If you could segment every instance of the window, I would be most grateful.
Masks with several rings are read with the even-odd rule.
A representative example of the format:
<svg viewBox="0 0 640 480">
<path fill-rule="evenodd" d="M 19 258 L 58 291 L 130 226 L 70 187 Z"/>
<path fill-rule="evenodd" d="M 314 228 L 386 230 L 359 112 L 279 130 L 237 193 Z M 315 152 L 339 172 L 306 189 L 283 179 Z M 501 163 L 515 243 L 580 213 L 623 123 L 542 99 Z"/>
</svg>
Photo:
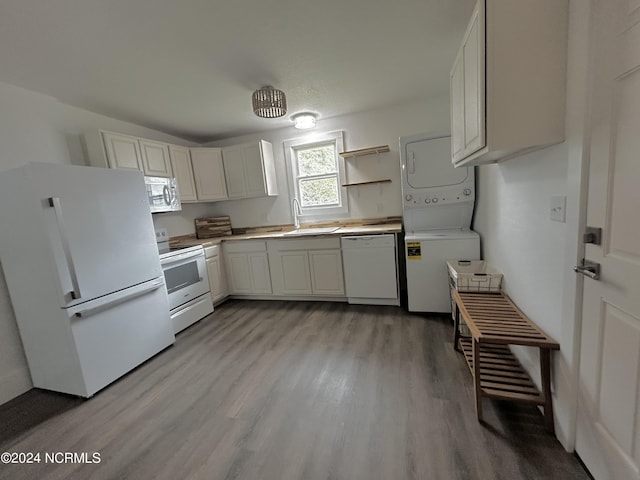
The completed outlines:
<svg viewBox="0 0 640 480">
<path fill-rule="evenodd" d="M 343 214 L 348 212 L 346 189 L 342 185 L 344 181 L 344 160 L 337 154 L 343 150 L 342 131 L 316 136 L 284 141 L 286 159 L 289 170 L 289 184 L 291 195 L 299 200 L 303 217 L 311 218 L 329 215 Z"/>
</svg>

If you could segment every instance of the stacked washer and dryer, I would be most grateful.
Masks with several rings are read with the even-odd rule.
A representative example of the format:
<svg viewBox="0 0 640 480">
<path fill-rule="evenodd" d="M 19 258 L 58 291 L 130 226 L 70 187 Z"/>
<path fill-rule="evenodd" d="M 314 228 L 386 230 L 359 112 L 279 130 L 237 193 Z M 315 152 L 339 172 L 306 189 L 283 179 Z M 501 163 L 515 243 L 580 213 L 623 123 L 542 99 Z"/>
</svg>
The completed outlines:
<svg viewBox="0 0 640 480">
<path fill-rule="evenodd" d="M 451 311 L 449 294 L 447 260 L 480 260 L 480 239 L 478 234 L 470 230 L 475 200 L 475 180 L 474 167 L 453 167 L 451 160 L 451 140 L 449 134 L 423 134 L 400 138 L 400 147 L 403 205 L 403 219 L 405 234 L 405 249 L 408 309 L 414 312 L 437 312 L 446 313 Z"/>
</svg>

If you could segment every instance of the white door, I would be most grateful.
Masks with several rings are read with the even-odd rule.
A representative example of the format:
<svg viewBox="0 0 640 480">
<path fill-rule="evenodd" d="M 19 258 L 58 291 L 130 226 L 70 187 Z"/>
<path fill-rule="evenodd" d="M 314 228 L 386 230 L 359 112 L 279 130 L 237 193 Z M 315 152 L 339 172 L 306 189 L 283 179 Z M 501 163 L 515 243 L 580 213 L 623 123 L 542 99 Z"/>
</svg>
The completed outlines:
<svg viewBox="0 0 640 480">
<path fill-rule="evenodd" d="M 191 155 L 196 186 L 198 200 L 203 201 L 223 200 L 228 198 L 225 181 L 221 149 L 217 148 L 191 148 Z"/>
<path fill-rule="evenodd" d="M 452 133 L 451 156 L 455 164 L 486 145 L 485 119 L 485 0 L 479 0 L 476 5 L 450 74 L 451 104 L 452 117 L 451 122 Z"/>
<path fill-rule="evenodd" d="M 214 302 L 219 299 L 225 296 L 226 292 L 223 276 L 222 267 L 220 257 L 217 255 L 206 259 L 209 282 L 212 298 Z"/>
<path fill-rule="evenodd" d="M 271 268 L 273 276 L 273 288 L 275 293 L 290 295 L 309 295 L 312 293 L 310 268 L 309 263 L 309 256 L 307 251 L 280 251 L 270 255 L 268 259 L 276 264 L 271 264 Z M 275 275 L 276 271 L 279 275 Z"/>
<path fill-rule="evenodd" d="M 340 249 L 334 249 L 332 250 L 318 250 L 309 252 L 309 260 L 311 267 L 311 281 L 313 289 L 313 294 L 320 295 L 343 296 L 345 295 L 342 258 Z"/>
<path fill-rule="evenodd" d="M 246 198 L 247 190 L 243 157 L 242 146 L 232 146 L 234 147 L 223 148 L 222 153 L 224 169 L 228 198 Z"/>
<path fill-rule="evenodd" d="M 90 396 L 174 342 L 174 337 L 168 311 L 169 307 L 164 287 L 160 283 L 160 287 L 147 291 L 148 287 L 141 288 L 126 301 L 120 302 L 116 301 L 109 305 L 92 307 L 91 303 L 98 303 L 103 299 L 70 309 L 69 321 L 85 386 L 71 393 L 82 396 Z M 62 376 L 69 377 L 70 372 L 60 372 Z M 82 312 L 80 317 L 76 316 L 76 312 Z"/>
<path fill-rule="evenodd" d="M 261 252 L 257 253 L 248 253 L 248 259 L 250 267 L 253 293 L 260 294 L 271 294 L 272 292 L 268 259 L 267 254 L 268 253 Z"/>
<path fill-rule="evenodd" d="M 230 292 L 233 294 L 249 294 L 253 293 L 253 288 L 251 272 L 251 268 L 249 262 L 249 255 L 246 253 L 227 253 L 226 257 L 228 277 L 230 282 Z"/>
<path fill-rule="evenodd" d="M 140 148 L 142 157 L 143 169 L 145 175 L 159 177 L 173 177 L 168 145 L 163 143 L 156 142 L 148 140 L 140 139 Z"/>
<path fill-rule="evenodd" d="M 466 234 L 448 231 L 442 231 L 442 233 L 427 233 L 413 236 L 405 235 L 405 248 L 408 306 L 409 311 L 416 312 L 432 312 L 449 313 L 451 307 L 449 295 L 449 287 L 448 270 L 446 262 L 453 259 L 464 260 L 480 260 L 480 238 L 475 232 Z"/>
<path fill-rule="evenodd" d="M 108 294 L 146 281 L 162 275 L 155 236 L 142 173 L 89 167 L 59 168 L 54 164 L 34 166 L 32 177 L 37 183 L 37 193 L 42 200 L 43 218 L 46 224 L 62 286 L 61 306 L 69 306 Z M 67 294 L 76 289 L 73 285 L 72 278 L 75 273 L 80 293 L 74 301 Z M 44 200 L 50 199 L 53 205 Z"/>
<path fill-rule="evenodd" d="M 177 182 L 179 190 L 181 202 L 196 202 L 197 199 L 193 168 L 192 167 L 189 149 L 185 147 L 170 145 L 169 148 L 172 170 Z"/>
<path fill-rule="evenodd" d="M 601 264 L 601 280 L 584 279 L 576 450 L 590 471 L 596 479 L 639 479 L 640 445 L 640 218 L 638 211 L 640 199 L 640 0 L 599 0 L 593 2 L 594 70 L 589 180 L 586 225 L 603 228 L 602 246 L 586 244 L 585 259 Z"/>
<path fill-rule="evenodd" d="M 461 184 L 468 180 L 470 167 L 455 168 L 451 162 L 451 137 L 447 136 L 408 142 L 405 147 L 405 156 L 407 164 L 405 169 L 407 186 L 415 189 L 442 187 Z"/>
<path fill-rule="evenodd" d="M 464 99 L 464 143 L 463 158 L 486 146 L 485 135 L 485 36 L 485 0 L 479 0 L 476 5 L 471 21 L 463 41 Z"/>
<path fill-rule="evenodd" d="M 108 132 L 103 132 L 103 136 L 109 167 L 116 169 L 124 169 L 142 171 L 143 169 L 139 143 L 137 138 Z"/>
<path fill-rule="evenodd" d="M 246 196 L 260 196 L 266 194 L 266 185 L 262 155 L 261 146 L 259 143 L 249 145 L 245 145 L 243 148 L 243 156 L 245 173 L 246 187 Z"/>
</svg>

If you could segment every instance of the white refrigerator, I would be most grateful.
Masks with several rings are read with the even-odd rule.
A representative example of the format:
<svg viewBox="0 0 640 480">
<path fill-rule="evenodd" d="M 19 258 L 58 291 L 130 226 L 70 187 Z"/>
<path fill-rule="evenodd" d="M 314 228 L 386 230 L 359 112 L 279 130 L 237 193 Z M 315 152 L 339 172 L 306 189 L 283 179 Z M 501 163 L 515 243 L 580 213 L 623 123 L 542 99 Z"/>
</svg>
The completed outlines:
<svg viewBox="0 0 640 480">
<path fill-rule="evenodd" d="M 89 397 L 175 341 L 169 314 L 169 308 L 143 176 L 140 172 L 77 166 L 32 163 L 0 174 L 0 257 L 34 386 L 41 388 L 85 397 Z"/>
</svg>

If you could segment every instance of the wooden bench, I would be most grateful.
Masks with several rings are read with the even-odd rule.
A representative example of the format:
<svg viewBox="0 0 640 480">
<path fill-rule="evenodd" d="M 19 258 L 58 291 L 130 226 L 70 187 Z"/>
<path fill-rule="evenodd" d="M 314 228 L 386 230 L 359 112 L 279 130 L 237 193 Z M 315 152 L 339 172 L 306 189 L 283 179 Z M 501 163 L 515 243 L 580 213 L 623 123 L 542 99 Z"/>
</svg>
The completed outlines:
<svg viewBox="0 0 640 480">
<path fill-rule="evenodd" d="M 551 388 L 550 365 L 551 350 L 558 350 L 560 345 L 539 328 L 521 312 L 504 293 L 471 293 L 454 291 L 453 295 L 457 308 L 454 323 L 454 348 L 463 352 L 474 379 L 476 411 L 478 420 L 482 422 L 482 407 L 481 400 L 483 396 L 493 398 L 528 402 L 543 406 L 545 425 L 552 433 L 554 428 Z M 541 392 L 536 386 L 510 350 L 508 345 L 520 345 L 540 348 Z M 461 318 L 467 324 L 470 336 L 462 336 L 459 329 Z"/>
</svg>

